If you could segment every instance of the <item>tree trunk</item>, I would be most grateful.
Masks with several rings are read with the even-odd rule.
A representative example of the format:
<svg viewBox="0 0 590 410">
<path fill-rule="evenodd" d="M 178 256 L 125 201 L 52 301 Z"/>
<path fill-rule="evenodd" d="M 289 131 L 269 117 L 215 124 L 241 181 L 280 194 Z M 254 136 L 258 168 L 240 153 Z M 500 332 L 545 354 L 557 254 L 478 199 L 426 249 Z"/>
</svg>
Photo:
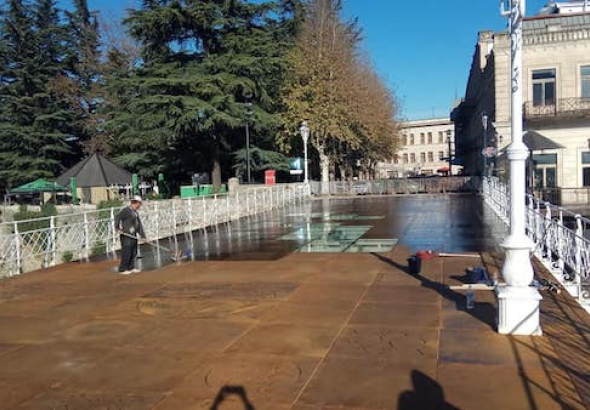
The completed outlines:
<svg viewBox="0 0 590 410">
<path fill-rule="evenodd" d="M 321 176 L 321 191 L 322 195 L 329 195 L 330 169 L 330 157 L 325 153 L 325 149 L 326 148 L 322 147 L 318 150 L 320 162 Z"/>
<path fill-rule="evenodd" d="M 213 143 L 212 154 L 213 163 L 211 175 L 212 175 L 212 183 L 215 189 L 219 189 L 221 186 L 222 180 L 220 158 L 220 152 L 219 141 L 215 136 Z"/>
</svg>

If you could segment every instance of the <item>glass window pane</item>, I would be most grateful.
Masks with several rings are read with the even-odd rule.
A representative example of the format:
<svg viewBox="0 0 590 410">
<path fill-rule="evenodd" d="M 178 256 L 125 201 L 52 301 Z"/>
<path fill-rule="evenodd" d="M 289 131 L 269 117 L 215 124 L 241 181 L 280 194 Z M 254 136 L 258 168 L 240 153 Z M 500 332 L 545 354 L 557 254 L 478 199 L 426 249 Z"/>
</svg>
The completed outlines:
<svg viewBox="0 0 590 410">
<path fill-rule="evenodd" d="M 555 83 L 549 82 L 545 84 L 545 105 L 554 105 L 555 103 Z"/>
<path fill-rule="evenodd" d="M 547 168 L 545 169 L 546 175 L 545 187 L 552 188 L 556 187 L 556 169 L 554 168 Z"/>
<path fill-rule="evenodd" d="M 538 165 L 557 164 L 557 154 L 535 154 L 534 156 L 533 154 L 533 159 L 534 163 Z"/>
<path fill-rule="evenodd" d="M 583 152 L 582 155 L 582 164 L 590 164 L 590 152 Z"/>
<path fill-rule="evenodd" d="M 589 78 L 582 81 L 581 93 L 581 97 L 590 99 L 590 78 Z"/>
<path fill-rule="evenodd" d="M 590 66 L 582 66 L 581 69 L 581 75 L 584 76 L 590 76 Z"/>
<path fill-rule="evenodd" d="M 556 75 L 556 70 L 554 69 L 545 69 L 543 70 L 537 70 L 533 71 L 533 80 L 542 79 L 555 79 Z"/>
<path fill-rule="evenodd" d="M 534 84 L 533 89 L 533 102 L 534 106 L 539 106 L 543 105 L 543 88 L 542 84 Z"/>
<path fill-rule="evenodd" d="M 590 167 L 585 167 L 587 168 L 583 168 L 583 186 L 586 187 L 590 187 Z"/>
<path fill-rule="evenodd" d="M 539 169 L 535 169 L 534 172 L 534 185 L 536 189 L 542 188 L 544 184 L 543 177 L 543 169 L 541 168 Z"/>
</svg>

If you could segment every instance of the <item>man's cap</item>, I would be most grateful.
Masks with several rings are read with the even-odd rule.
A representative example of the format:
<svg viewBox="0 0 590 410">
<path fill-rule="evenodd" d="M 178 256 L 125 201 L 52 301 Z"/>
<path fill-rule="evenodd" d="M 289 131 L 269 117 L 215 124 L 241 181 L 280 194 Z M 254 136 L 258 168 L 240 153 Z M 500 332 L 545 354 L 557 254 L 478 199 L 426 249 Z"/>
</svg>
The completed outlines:
<svg viewBox="0 0 590 410">
<path fill-rule="evenodd" d="M 141 204 L 142 200 L 141 196 L 137 195 L 132 197 L 131 202 L 140 202 Z"/>
</svg>

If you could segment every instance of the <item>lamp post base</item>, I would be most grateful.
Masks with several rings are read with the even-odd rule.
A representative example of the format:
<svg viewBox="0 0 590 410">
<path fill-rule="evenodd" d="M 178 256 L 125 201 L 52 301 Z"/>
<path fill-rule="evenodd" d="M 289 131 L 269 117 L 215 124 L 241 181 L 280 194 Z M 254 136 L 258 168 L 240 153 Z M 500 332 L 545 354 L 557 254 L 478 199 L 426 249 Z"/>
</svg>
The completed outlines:
<svg viewBox="0 0 590 410">
<path fill-rule="evenodd" d="M 495 290 L 499 308 L 497 320 L 498 333 L 506 335 L 541 336 L 542 332 L 539 316 L 539 305 L 542 298 L 538 290 L 530 286 L 522 287 L 516 286 L 498 285 Z"/>
</svg>

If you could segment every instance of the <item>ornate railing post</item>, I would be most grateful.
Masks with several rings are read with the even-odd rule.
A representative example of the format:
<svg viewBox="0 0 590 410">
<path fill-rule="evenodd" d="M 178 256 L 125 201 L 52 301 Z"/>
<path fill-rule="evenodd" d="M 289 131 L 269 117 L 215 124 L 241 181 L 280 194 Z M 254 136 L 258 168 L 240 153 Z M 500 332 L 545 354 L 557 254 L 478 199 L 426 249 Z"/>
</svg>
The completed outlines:
<svg viewBox="0 0 590 410">
<path fill-rule="evenodd" d="M 84 242 L 84 258 L 87 262 L 88 261 L 90 256 L 90 233 L 88 216 L 87 212 L 83 212 L 83 220 Z"/>
<path fill-rule="evenodd" d="M 547 260 L 551 260 L 552 256 L 551 244 L 552 238 L 552 231 L 551 227 L 552 223 L 552 216 L 550 203 L 546 202 L 545 203 L 546 210 L 545 215 L 545 222 L 544 237 L 545 235 L 543 257 L 547 259 Z"/>
<path fill-rule="evenodd" d="M 559 229 L 557 229 L 557 257 L 556 266 L 561 272 L 563 274 L 565 268 L 564 255 L 564 249 L 565 245 L 564 240 L 563 231 L 565 228 L 563 218 L 563 211 L 560 207 L 559 212 Z"/>
<path fill-rule="evenodd" d="M 50 224 L 49 239 L 48 243 L 49 247 L 49 266 L 55 266 L 57 259 L 56 236 L 56 231 L 55 216 L 50 216 Z"/>
<path fill-rule="evenodd" d="M 109 223 L 111 235 L 110 234 L 111 244 L 111 254 L 114 259 L 116 256 L 116 246 L 117 232 L 117 228 L 115 225 L 115 219 L 114 208 L 111 208 L 110 211 L 109 219 Z"/>
<path fill-rule="evenodd" d="M 17 275 L 21 274 L 23 270 L 22 251 L 21 246 L 22 248 L 22 242 L 18 226 L 18 222 L 14 222 L 15 245 L 16 261 L 16 273 Z"/>
<path fill-rule="evenodd" d="M 581 280 L 583 271 L 582 256 L 583 239 L 584 235 L 582 223 L 582 219 L 581 215 L 577 214 L 575 216 L 576 223 L 575 236 L 574 246 L 575 244 L 575 273 L 577 277 L 576 280 L 578 284 L 578 296 L 581 295 Z"/>
</svg>

